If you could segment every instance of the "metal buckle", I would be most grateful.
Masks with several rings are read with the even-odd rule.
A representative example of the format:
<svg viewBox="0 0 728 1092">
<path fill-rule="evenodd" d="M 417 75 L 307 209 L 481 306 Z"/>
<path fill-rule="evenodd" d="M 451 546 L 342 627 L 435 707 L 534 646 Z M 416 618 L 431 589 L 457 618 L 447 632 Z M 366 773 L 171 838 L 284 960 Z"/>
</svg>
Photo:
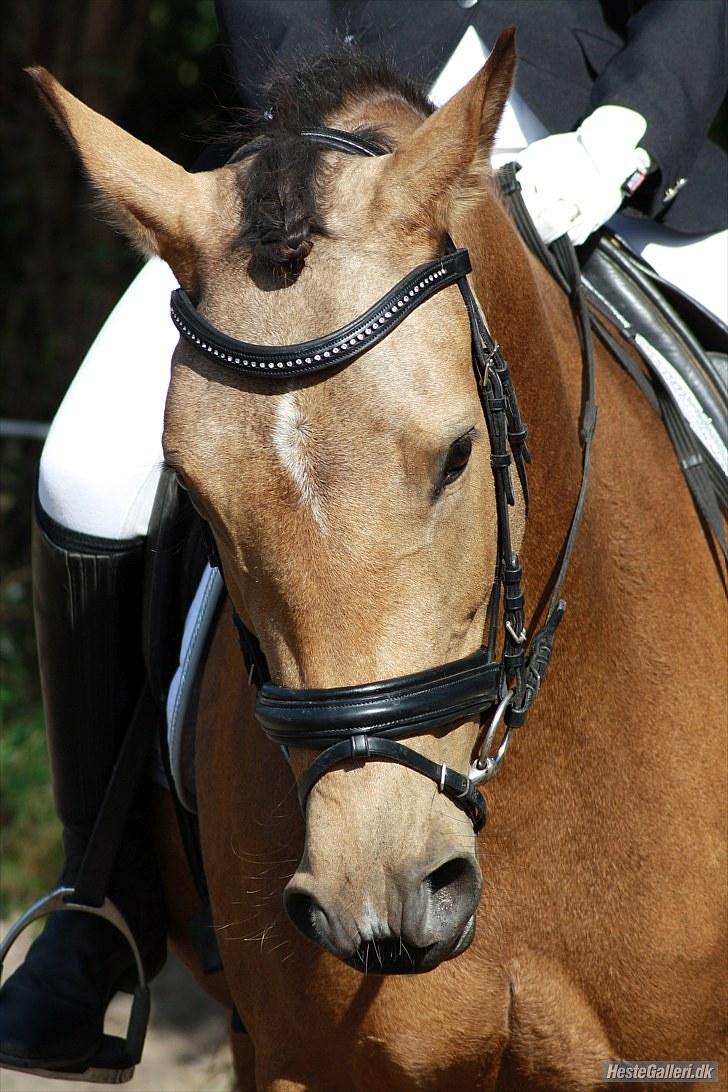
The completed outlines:
<svg viewBox="0 0 728 1092">
<path fill-rule="evenodd" d="M 505 629 L 515 644 L 521 646 L 526 643 L 527 635 L 526 627 L 522 627 L 520 635 L 516 632 L 509 619 L 505 621 Z"/>
<path fill-rule="evenodd" d="M 494 341 L 493 347 L 488 354 L 483 356 L 482 362 L 484 366 L 483 373 L 481 379 L 481 387 L 485 392 L 490 375 L 492 363 L 493 360 L 500 350 L 499 344 Z M 481 349 L 485 348 L 481 342 Z"/>
<path fill-rule="evenodd" d="M 478 785 L 488 781 L 495 775 L 508 748 L 513 728 L 506 727 L 500 743 L 494 755 L 489 754 L 498 728 L 508 707 L 515 696 L 515 690 L 509 689 L 497 707 L 487 731 L 478 756 L 469 768 L 468 777 L 469 784 Z"/>
<path fill-rule="evenodd" d="M 108 897 L 97 907 L 71 901 L 75 889 L 61 886 L 36 902 L 14 923 L 0 945 L 0 982 L 4 962 L 9 951 L 22 933 L 35 921 L 46 917 L 55 912 L 72 911 L 88 913 L 107 921 L 120 931 L 132 950 L 138 981 L 134 990 L 125 1039 L 105 1035 L 100 1051 L 104 1062 L 91 1060 L 86 1071 L 65 1074 L 59 1071 L 9 1065 L 3 1061 L 4 1068 L 14 1068 L 21 1072 L 38 1074 L 42 1076 L 109 1083 L 123 1083 L 131 1078 L 134 1068 L 141 1058 L 150 1011 L 150 996 L 140 952 L 134 937 L 124 917 Z"/>
</svg>

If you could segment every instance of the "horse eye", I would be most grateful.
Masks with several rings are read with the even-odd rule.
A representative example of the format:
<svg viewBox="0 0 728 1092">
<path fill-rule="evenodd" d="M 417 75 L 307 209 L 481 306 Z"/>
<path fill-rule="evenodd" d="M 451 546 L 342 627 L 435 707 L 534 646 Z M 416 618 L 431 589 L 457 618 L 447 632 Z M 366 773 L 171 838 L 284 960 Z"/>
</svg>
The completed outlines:
<svg viewBox="0 0 728 1092">
<path fill-rule="evenodd" d="M 472 435 L 468 433 L 458 438 L 450 447 L 441 474 L 438 493 L 457 479 L 464 471 L 470 458 L 472 450 Z"/>
</svg>

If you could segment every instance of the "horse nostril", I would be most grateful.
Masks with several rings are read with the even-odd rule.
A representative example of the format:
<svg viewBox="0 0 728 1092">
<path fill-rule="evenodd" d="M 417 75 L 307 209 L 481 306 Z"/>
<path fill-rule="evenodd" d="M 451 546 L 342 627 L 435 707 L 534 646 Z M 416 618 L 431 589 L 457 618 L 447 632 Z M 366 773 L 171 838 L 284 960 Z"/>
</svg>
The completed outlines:
<svg viewBox="0 0 728 1092">
<path fill-rule="evenodd" d="M 453 858 L 436 869 L 427 877 L 425 881 L 434 895 L 446 888 L 456 885 L 470 875 L 471 871 L 470 862 L 464 858 Z"/>
<path fill-rule="evenodd" d="M 309 939 L 320 942 L 320 927 L 322 919 L 325 923 L 325 916 L 320 906 L 314 898 L 305 892 L 284 892 L 284 903 L 286 911 L 291 921 L 301 933 Z"/>
<path fill-rule="evenodd" d="M 403 902 L 401 932 L 406 944 L 425 948 L 436 945 L 442 958 L 442 952 L 453 950 L 462 940 L 465 945 L 466 927 L 470 930 L 468 937 L 472 939 L 474 918 L 481 889 L 481 874 L 478 862 L 474 855 L 463 854 L 442 861 L 434 868 L 423 865 L 418 878 L 412 878 Z"/>
<path fill-rule="evenodd" d="M 359 938 L 354 938 L 345 927 L 341 917 L 336 899 L 327 897 L 326 889 L 319 888 L 318 893 L 325 901 L 321 901 L 314 895 L 308 880 L 297 880 L 290 883 L 284 893 L 284 903 L 287 914 L 294 925 L 306 938 L 343 960 L 351 958 Z"/>
<path fill-rule="evenodd" d="M 481 880 L 479 868 L 473 859 L 466 857 L 455 857 L 445 862 L 426 876 L 422 886 L 429 894 L 427 901 L 434 916 L 444 926 L 448 921 L 457 928 L 473 913 L 480 895 Z"/>
</svg>

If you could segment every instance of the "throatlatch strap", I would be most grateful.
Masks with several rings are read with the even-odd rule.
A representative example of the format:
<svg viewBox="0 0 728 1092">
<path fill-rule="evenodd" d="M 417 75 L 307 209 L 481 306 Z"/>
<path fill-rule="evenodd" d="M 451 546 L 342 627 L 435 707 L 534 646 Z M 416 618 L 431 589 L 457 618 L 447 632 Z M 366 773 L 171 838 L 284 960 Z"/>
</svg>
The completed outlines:
<svg viewBox="0 0 728 1092">
<path fill-rule="evenodd" d="M 728 551 L 722 514 L 728 506 L 728 481 L 724 468 L 717 465 L 686 424 L 679 406 L 649 357 L 635 340 L 634 332 L 617 312 L 616 325 L 632 343 L 648 368 L 653 381 L 649 381 L 609 332 L 599 318 L 584 305 L 588 322 L 601 340 L 634 380 L 663 419 L 700 517 L 713 536 L 723 556 L 728 558 Z M 573 248 L 566 237 L 556 241 L 550 250 L 545 246 L 534 226 L 521 196 L 516 174 L 519 164 L 511 163 L 500 169 L 499 176 L 502 192 L 508 199 L 514 221 L 529 248 L 573 299 L 574 281 L 566 251 Z M 611 242 L 607 233 L 597 246 L 608 253 L 609 259 L 621 268 L 623 275 L 636 284 L 660 315 L 666 326 L 673 326 L 688 348 L 700 361 L 717 392 L 721 393 L 721 382 L 716 377 L 712 361 L 649 278 L 647 270 L 639 268 L 639 261 Z M 587 284 L 585 292 L 579 269 L 580 295 L 585 298 L 607 318 L 615 322 L 614 309 L 610 302 L 599 298 Z M 708 413 L 716 424 L 724 418 L 724 410 L 721 406 L 718 412 Z"/>
</svg>

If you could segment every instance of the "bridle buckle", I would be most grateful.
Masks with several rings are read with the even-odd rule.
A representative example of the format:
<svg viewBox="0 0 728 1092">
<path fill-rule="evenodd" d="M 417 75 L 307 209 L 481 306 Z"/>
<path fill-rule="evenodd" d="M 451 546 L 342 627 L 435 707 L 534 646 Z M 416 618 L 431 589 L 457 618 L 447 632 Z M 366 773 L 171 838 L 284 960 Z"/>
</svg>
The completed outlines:
<svg viewBox="0 0 728 1092">
<path fill-rule="evenodd" d="M 485 392 L 490 376 L 492 363 L 495 357 L 500 352 L 500 345 L 495 341 L 492 348 L 489 353 L 481 358 L 481 362 L 483 367 L 483 371 L 481 379 L 481 388 Z"/>
</svg>

